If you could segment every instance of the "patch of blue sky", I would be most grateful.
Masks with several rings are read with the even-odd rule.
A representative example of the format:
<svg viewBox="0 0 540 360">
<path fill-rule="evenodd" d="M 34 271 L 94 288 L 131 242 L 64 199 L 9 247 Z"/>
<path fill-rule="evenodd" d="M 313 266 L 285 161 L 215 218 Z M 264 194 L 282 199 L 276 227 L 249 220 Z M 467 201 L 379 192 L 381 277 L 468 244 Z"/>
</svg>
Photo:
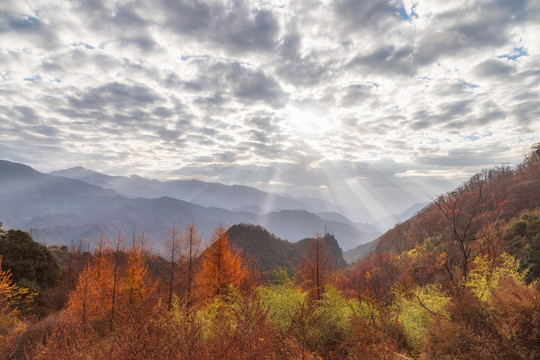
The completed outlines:
<svg viewBox="0 0 540 360">
<path fill-rule="evenodd" d="M 512 60 L 514 61 L 519 58 L 523 56 L 527 56 L 529 55 L 527 51 L 522 47 L 514 47 L 513 51 L 508 54 L 504 54 L 497 57 L 500 58 L 504 58 L 508 60 Z"/>
<path fill-rule="evenodd" d="M 476 131 L 471 134 L 466 136 L 462 136 L 462 138 L 469 141 L 474 141 L 472 142 L 488 137 L 490 137 L 494 134 L 491 131 L 483 134 L 480 134 L 480 133 Z"/>
<path fill-rule="evenodd" d="M 86 43 L 80 42 L 76 42 L 78 43 L 73 43 L 72 46 L 77 47 L 83 47 L 87 49 L 92 50 L 94 49 L 94 47 Z"/>
<path fill-rule="evenodd" d="M 518 139 L 518 143 L 524 143 L 528 144 L 535 143 L 537 140 L 538 142 L 538 137 L 534 136 L 528 136 L 530 137 L 526 137 Z"/>
<path fill-rule="evenodd" d="M 198 59 L 207 59 L 210 57 L 206 55 L 181 55 L 180 58 L 181 61 L 184 62 L 188 60 L 193 58 Z"/>
<path fill-rule="evenodd" d="M 37 18 L 33 16 L 29 16 L 25 19 L 32 25 L 38 25 L 40 22 L 41 21 Z"/>
<path fill-rule="evenodd" d="M 32 76 L 25 78 L 24 77 L 24 81 L 34 82 L 42 80 L 41 76 L 39 75 L 32 75 Z"/>
<path fill-rule="evenodd" d="M 465 140 L 474 141 L 476 141 L 482 138 L 482 136 L 479 136 L 477 132 L 474 133 L 464 137 Z"/>
<path fill-rule="evenodd" d="M 407 12 L 407 9 L 402 5 L 400 6 L 399 11 L 399 16 L 403 19 L 407 21 L 411 21 L 414 18 L 418 19 L 418 14 L 415 12 L 416 8 L 416 4 L 411 7 L 410 12 Z"/>
<path fill-rule="evenodd" d="M 477 88 L 480 86 L 472 83 L 469 83 L 465 81 L 462 81 L 461 84 L 467 87 L 472 88 Z"/>
<path fill-rule="evenodd" d="M 379 88 L 380 85 L 376 82 L 369 81 L 368 83 L 377 88 Z"/>
</svg>

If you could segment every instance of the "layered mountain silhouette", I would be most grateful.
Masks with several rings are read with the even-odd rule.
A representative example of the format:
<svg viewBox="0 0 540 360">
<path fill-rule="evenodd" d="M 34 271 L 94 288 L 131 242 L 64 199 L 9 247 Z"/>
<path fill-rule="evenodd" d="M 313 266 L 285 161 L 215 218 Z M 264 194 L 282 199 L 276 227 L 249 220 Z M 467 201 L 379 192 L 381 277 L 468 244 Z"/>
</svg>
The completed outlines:
<svg viewBox="0 0 540 360">
<path fill-rule="evenodd" d="M 425 207 L 431 203 L 429 202 L 419 203 L 415 204 L 403 211 L 399 213 L 395 214 L 379 219 L 372 225 L 377 229 L 383 232 L 393 227 L 395 224 L 400 223 L 414 216 Z"/>
<path fill-rule="evenodd" d="M 413 217 L 424 208 L 430 204 L 429 202 L 415 204 L 402 212 L 379 219 L 370 227 L 375 230 L 385 231 L 391 228 L 395 225 L 407 220 Z M 375 239 L 369 242 L 360 244 L 355 247 L 344 252 L 343 256 L 347 263 L 352 263 L 363 259 L 373 253 L 376 249 L 378 243 L 378 239 Z"/>
<path fill-rule="evenodd" d="M 305 198 L 303 201 L 287 196 L 265 192 L 255 188 L 241 185 L 227 185 L 219 183 L 196 180 L 180 180 L 160 181 L 141 177 L 136 175 L 126 176 L 111 176 L 80 167 L 76 167 L 52 172 L 50 174 L 79 180 L 108 189 L 112 189 L 121 195 L 128 197 L 159 198 L 164 196 L 174 198 L 207 207 L 218 207 L 229 210 L 239 210 L 250 209 L 250 212 L 267 212 L 285 209 L 291 210 L 304 209 L 312 212 L 318 209 L 328 209 L 337 208 L 335 205 L 322 200 Z"/>
<path fill-rule="evenodd" d="M 116 177 L 102 174 L 81 168 L 74 168 L 49 174 L 43 174 L 25 165 L 0 160 L 0 220 L 6 227 L 31 230 L 36 241 L 48 244 L 69 244 L 80 240 L 91 243 L 101 235 L 112 240 L 121 232 L 127 235 L 144 232 L 150 235 L 158 252 L 169 228 L 174 225 L 182 226 L 193 221 L 198 227 L 204 239 L 208 239 L 215 227 L 220 223 L 227 227 L 240 223 L 261 225 L 279 237 L 294 242 L 325 230 L 334 235 L 343 249 L 347 250 L 377 237 L 379 233 L 362 231 L 355 223 L 322 218 L 304 209 L 301 201 L 243 186 L 229 186 L 221 184 L 187 180 L 162 182 L 134 176 L 126 177 Z M 240 210 L 256 206 L 261 209 L 271 203 L 279 210 L 265 213 Z M 223 206 L 202 206 L 202 202 L 218 205 L 222 200 Z"/>
</svg>

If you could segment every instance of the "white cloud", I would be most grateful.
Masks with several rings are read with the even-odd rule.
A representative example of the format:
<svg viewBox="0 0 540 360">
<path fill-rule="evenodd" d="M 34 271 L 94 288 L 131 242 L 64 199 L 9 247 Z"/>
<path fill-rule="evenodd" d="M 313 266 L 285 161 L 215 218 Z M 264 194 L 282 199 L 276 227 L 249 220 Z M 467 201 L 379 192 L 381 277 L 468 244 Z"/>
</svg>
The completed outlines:
<svg viewBox="0 0 540 360">
<path fill-rule="evenodd" d="M 520 0 L 426 1 L 237 1 L 170 1 L 64 2 L 7 0 L 0 3 L 0 94 L 1 98 L 0 155 L 47 170 L 78 165 L 120 173 L 165 177 L 180 175 L 262 187 L 361 203 L 369 188 L 373 199 L 382 202 L 382 209 L 403 208 L 432 194 L 448 190 L 480 168 L 518 161 L 540 134 L 540 99 L 539 6 L 533 1 Z M 403 190 L 403 196 L 396 196 L 391 186 Z M 400 17 L 401 5 L 411 18 Z M 329 163 L 342 164 L 332 173 Z"/>
</svg>

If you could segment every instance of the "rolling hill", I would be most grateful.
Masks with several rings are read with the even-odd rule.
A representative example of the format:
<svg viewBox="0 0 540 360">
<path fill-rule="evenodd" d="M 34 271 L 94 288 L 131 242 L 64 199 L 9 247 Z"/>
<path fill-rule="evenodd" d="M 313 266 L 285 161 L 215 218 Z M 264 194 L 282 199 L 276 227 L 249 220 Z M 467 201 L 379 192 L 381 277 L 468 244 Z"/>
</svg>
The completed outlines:
<svg viewBox="0 0 540 360">
<path fill-rule="evenodd" d="M 294 274 L 304 255 L 306 254 L 308 244 L 311 239 L 307 238 L 294 243 L 279 238 L 262 227 L 253 225 L 243 224 L 239 224 L 233 226 L 227 231 L 231 244 L 241 249 L 247 254 L 255 259 L 259 267 L 262 272 L 283 267 L 287 269 L 290 275 Z M 327 234 L 325 238 L 327 248 L 336 267 L 344 267 L 346 264 L 342 256 L 342 251 L 335 237 Z"/>
</svg>

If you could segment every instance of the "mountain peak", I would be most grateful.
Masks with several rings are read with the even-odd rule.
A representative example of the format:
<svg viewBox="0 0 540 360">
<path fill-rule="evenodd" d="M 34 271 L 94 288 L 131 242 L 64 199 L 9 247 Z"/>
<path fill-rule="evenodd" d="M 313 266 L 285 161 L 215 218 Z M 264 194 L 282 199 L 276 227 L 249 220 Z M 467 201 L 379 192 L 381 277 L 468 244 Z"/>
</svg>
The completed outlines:
<svg viewBox="0 0 540 360">
<path fill-rule="evenodd" d="M 20 163 L 13 162 L 6 160 L 0 160 L 0 175 L 2 175 L 2 178 L 9 178 L 16 177 L 20 175 L 29 174 L 41 174 L 31 167 Z"/>
</svg>

